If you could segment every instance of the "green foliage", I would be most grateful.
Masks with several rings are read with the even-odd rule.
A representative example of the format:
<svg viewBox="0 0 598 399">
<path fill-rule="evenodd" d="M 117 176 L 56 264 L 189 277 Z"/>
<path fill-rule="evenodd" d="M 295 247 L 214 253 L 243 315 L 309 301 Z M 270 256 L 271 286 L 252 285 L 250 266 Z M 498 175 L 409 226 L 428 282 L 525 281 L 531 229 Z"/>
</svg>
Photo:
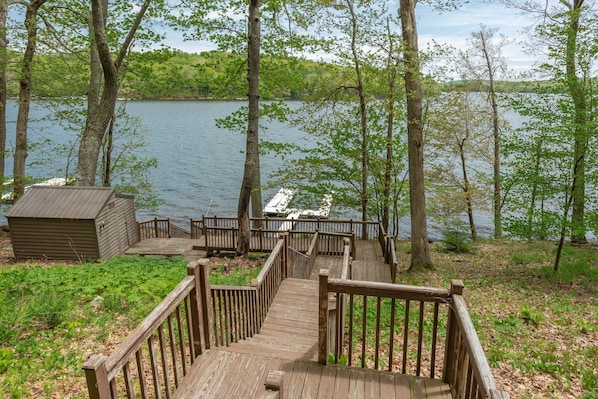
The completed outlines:
<svg viewBox="0 0 598 399">
<path fill-rule="evenodd" d="M 248 268 L 239 268 L 235 263 L 231 263 L 226 266 L 220 266 L 211 270 L 210 280 L 210 284 L 215 285 L 248 286 L 251 280 L 256 278 L 261 270 L 261 266 Z"/>
<path fill-rule="evenodd" d="M 30 397 L 31 384 L 42 379 L 47 382 L 43 384 L 49 395 L 60 391 L 56 384 L 71 375 L 73 370 L 79 370 L 87 352 L 77 345 L 91 341 L 101 342 L 122 328 L 130 329 L 141 321 L 181 280 L 186 274 L 185 262 L 174 259 L 159 259 L 122 257 L 99 263 L 90 263 L 78 265 L 44 267 L 36 265 L 0 266 L 0 396 L 15 398 Z M 83 375 L 78 372 L 78 382 L 83 383 Z M 101 296 L 103 301 L 93 300 Z"/>
<path fill-rule="evenodd" d="M 444 250 L 448 252 L 463 253 L 472 253 L 474 250 L 471 244 L 471 238 L 469 234 L 461 230 L 452 229 L 454 230 L 444 230 L 442 233 L 442 242 L 444 246 Z"/>
<path fill-rule="evenodd" d="M 533 309 L 526 305 L 523 305 L 520 310 L 522 320 L 527 323 L 531 324 L 535 327 L 538 327 L 541 322 L 543 321 L 544 317 L 543 313 L 537 310 Z"/>
</svg>

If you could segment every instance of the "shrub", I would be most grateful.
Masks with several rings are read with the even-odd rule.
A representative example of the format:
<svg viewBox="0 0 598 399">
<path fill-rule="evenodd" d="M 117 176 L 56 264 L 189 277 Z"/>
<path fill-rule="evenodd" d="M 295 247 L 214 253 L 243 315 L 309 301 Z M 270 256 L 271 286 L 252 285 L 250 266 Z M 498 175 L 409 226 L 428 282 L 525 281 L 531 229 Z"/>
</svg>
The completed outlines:
<svg viewBox="0 0 598 399">
<path fill-rule="evenodd" d="M 474 251 L 471 245 L 471 239 L 468 233 L 464 232 L 460 230 L 446 230 L 442 232 L 443 237 L 442 242 L 444 246 L 444 250 L 447 252 L 464 253 L 470 253 Z"/>
</svg>

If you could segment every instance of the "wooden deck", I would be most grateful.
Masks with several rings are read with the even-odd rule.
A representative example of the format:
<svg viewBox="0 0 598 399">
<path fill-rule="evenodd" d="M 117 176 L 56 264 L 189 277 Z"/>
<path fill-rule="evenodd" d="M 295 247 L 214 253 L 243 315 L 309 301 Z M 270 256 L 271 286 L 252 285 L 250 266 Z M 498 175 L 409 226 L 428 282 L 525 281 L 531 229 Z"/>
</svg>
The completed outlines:
<svg viewBox="0 0 598 399">
<path fill-rule="evenodd" d="M 421 378 L 386 372 L 334 365 L 323 366 L 317 363 L 318 287 L 317 281 L 293 279 L 287 279 L 282 284 L 259 334 L 253 337 L 226 347 L 213 348 L 200 357 L 175 393 L 174 398 L 196 399 L 201 398 L 260 398 L 266 375 L 269 371 L 280 370 L 285 373 L 284 382 L 284 399 L 315 398 L 420 398 L 447 399 L 451 397 L 449 386 L 436 379 Z"/>
<path fill-rule="evenodd" d="M 125 253 L 125 255 L 154 256 L 182 256 L 189 260 L 196 260 L 206 256 L 206 251 L 195 249 L 202 244 L 202 239 L 174 238 L 151 238 L 149 239 L 142 240 L 132 245 Z"/>
<path fill-rule="evenodd" d="M 364 281 L 392 283 L 389 265 L 384 263 L 384 258 L 378 241 L 364 241 L 358 240 L 356 243 L 356 257 L 352 260 L 351 273 L 351 279 Z M 338 256 L 324 256 L 320 255 L 316 259 L 315 265 L 310 277 L 311 280 L 317 280 L 321 269 L 328 269 L 331 278 L 340 278 L 342 263 L 342 258 Z"/>
</svg>

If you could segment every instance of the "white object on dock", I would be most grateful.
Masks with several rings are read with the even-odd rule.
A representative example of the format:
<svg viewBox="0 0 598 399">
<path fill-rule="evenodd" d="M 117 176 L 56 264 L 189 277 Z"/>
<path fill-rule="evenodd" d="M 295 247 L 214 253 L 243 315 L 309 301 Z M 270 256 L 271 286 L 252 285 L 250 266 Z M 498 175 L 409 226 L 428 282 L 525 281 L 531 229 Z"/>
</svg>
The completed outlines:
<svg viewBox="0 0 598 399">
<path fill-rule="evenodd" d="M 281 188 L 273 197 L 264 208 L 263 212 L 265 216 L 285 216 L 289 213 L 288 210 L 288 206 L 295 194 L 295 190 L 285 188 Z"/>
<path fill-rule="evenodd" d="M 30 188 L 35 185 L 50 186 L 64 186 L 73 180 L 72 179 L 60 178 L 52 178 L 47 180 L 43 181 L 30 185 L 25 186 L 24 190 L 26 191 Z M 1 196 L 1 201 L 12 201 L 14 193 L 12 191 Z M 4 185 L 9 185 L 14 183 L 12 179 L 4 183 Z"/>
</svg>

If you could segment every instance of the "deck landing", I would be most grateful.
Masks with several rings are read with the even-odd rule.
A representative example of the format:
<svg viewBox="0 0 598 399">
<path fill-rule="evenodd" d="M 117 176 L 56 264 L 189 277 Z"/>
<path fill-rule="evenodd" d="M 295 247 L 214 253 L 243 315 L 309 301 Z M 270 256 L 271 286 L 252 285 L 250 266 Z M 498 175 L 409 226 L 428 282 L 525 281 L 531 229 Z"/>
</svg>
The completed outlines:
<svg viewBox="0 0 598 399">
<path fill-rule="evenodd" d="M 447 399 L 451 398 L 449 386 L 441 381 L 386 372 L 334 365 L 323 366 L 316 362 L 317 355 L 318 283 L 310 280 L 286 279 L 281 286 L 259 334 L 249 339 L 223 347 L 208 350 L 206 354 L 200 356 L 173 397 L 180 399 L 215 398 L 262 398 L 263 386 L 268 371 L 280 370 L 284 372 L 284 399 L 325 398 L 360 398 Z"/>
</svg>

